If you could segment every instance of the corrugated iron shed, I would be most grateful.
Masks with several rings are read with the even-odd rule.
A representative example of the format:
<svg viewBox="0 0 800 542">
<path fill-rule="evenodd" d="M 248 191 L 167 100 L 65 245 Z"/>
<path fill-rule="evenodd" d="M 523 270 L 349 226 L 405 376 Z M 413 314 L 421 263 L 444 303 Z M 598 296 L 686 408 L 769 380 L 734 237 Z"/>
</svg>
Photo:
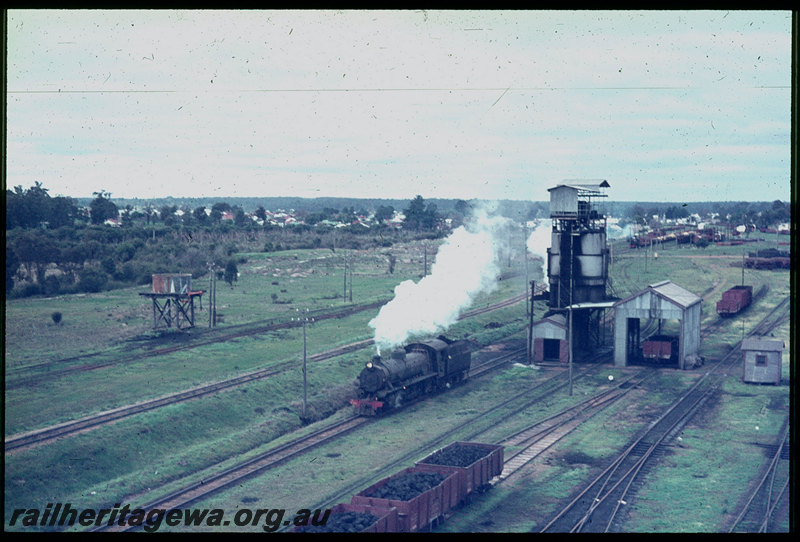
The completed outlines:
<svg viewBox="0 0 800 542">
<path fill-rule="evenodd" d="M 741 345 L 743 366 L 742 381 L 753 383 L 770 383 L 779 386 L 782 376 L 782 356 L 785 345 L 783 341 L 759 337 L 748 337 L 742 341 Z"/>
<path fill-rule="evenodd" d="M 614 361 L 617 366 L 627 366 L 627 354 L 630 350 L 629 341 L 635 340 L 629 334 L 629 320 L 636 319 L 680 320 L 681 324 L 679 340 L 679 349 L 678 364 L 681 369 L 687 368 L 686 360 L 691 356 L 696 356 L 700 342 L 700 324 L 702 313 L 702 298 L 668 280 L 652 284 L 642 291 L 614 304 L 615 320 Z"/>
</svg>

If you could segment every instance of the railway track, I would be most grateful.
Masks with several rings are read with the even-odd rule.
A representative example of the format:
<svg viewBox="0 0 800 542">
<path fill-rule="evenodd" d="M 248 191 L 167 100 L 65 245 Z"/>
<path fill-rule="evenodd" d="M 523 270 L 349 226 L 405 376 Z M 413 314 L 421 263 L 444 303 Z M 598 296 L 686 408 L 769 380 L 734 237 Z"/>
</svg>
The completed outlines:
<svg viewBox="0 0 800 542">
<path fill-rule="evenodd" d="M 137 507 L 146 510 L 162 509 L 167 510 L 185 507 L 200 499 L 234 485 L 308 451 L 324 443 L 341 436 L 369 422 L 371 419 L 352 416 L 265 452 L 213 475 L 193 482 L 171 493 Z M 93 530 L 102 532 L 136 530 L 137 527 L 115 525 L 102 525 Z"/>
<path fill-rule="evenodd" d="M 278 447 L 267 451 L 239 464 L 230 467 L 212 476 L 186 483 L 183 487 L 164 496 L 137 507 L 145 510 L 160 509 L 166 510 L 185 507 L 199 500 L 276 466 L 292 458 L 308 452 L 320 445 L 339 437 L 361 426 L 373 422 L 376 418 L 371 418 L 352 416 L 318 430 L 306 436 L 300 437 Z M 502 355 L 476 367 L 477 371 L 474 376 L 482 374 L 513 361 L 515 356 L 522 359 L 525 353 L 524 348 Z M 125 527 L 104 525 L 96 528 L 97 531 L 136 530 L 140 527 Z M 393 466 L 407 459 L 401 457 Z M 132 502 L 132 498 L 125 498 L 124 502 Z M 470 423 L 466 421 L 460 428 Z"/>
<path fill-rule="evenodd" d="M 411 451 L 395 459 L 370 475 L 359 478 L 327 497 L 325 501 L 314 505 L 311 509 L 330 507 L 391 473 L 409 462 L 442 445 L 465 429 L 481 422 L 489 426 L 495 425 L 497 417 L 506 409 L 517 410 L 526 408 L 565 388 L 569 384 L 565 369 L 548 379 L 529 389 L 514 395 L 482 412 L 475 415 L 434 438 L 419 444 Z M 500 362 L 487 364 L 487 369 L 515 361 L 514 356 L 520 361 L 525 360 L 525 348 L 503 356 Z M 582 367 L 573 377 L 575 379 L 590 374 L 602 364 L 599 360 L 597 363 Z M 472 434 L 479 434 L 486 431 L 486 427 Z"/>
<path fill-rule="evenodd" d="M 176 393 L 102 412 L 63 423 L 8 437 L 4 442 L 6 454 L 26 447 L 48 443 L 54 440 L 90 430 L 139 413 L 205 396 L 275 375 L 296 365 L 295 360 L 289 360 L 270 367 L 250 372 L 225 380 L 193 388 Z M 320 361 L 368 347 L 373 344 L 372 338 L 348 344 L 325 352 L 309 355 L 309 361 L 314 362 Z M 459 317 L 460 320 L 514 305 L 524 300 L 526 296 L 522 294 L 487 306 L 466 312 Z"/>
<path fill-rule="evenodd" d="M 200 339 L 181 344 L 154 348 L 147 351 L 125 356 L 123 358 L 83 365 L 75 365 L 51 369 L 54 366 L 100 355 L 93 353 L 35 365 L 29 365 L 14 370 L 7 374 L 6 383 L 6 389 L 12 389 L 17 388 L 46 379 L 50 379 L 76 372 L 85 372 L 133 362 L 149 358 L 232 340 L 301 326 L 299 322 L 291 321 L 265 324 L 259 323 L 251 323 L 228 327 L 221 334 L 211 332 L 212 337 L 207 337 L 207 333 L 203 332 Z M 385 304 L 386 300 L 337 310 L 312 313 L 308 313 L 318 321 L 348 316 L 366 310 L 372 310 Z M 33 375 L 16 375 L 29 371 L 40 371 Z"/>
<path fill-rule="evenodd" d="M 322 443 L 326 442 L 358 427 L 364 422 L 356 423 L 351 427 L 344 428 L 346 423 L 356 420 L 356 418 L 350 418 L 341 422 L 340 428 L 331 427 L 320 430 L 320 434 L 331 431 L 318 441 L 314 441 L 314 437 L 303 437 L 303 444 L 299 441 L 293 443 L 297 446 L 290 455 L 282 456 L 271 450 L 260 457 L 249 461 L 247 466 L 236 466 L 225 472 L 215 476 L 219 476 L 219 482 L 217 486 L 210 485 L 206 488 L 198 488 L 195 484 L 168 496 L 164 499 L 144 505 L 149 508 L 163 508 L 167 509 L 186 505 L 196 501 L 202 497 L 230 486 L 245 478 L 252 476 L 295 456 L 301 454 Z M 423 444 L 421 449 L 439 445 L 452 435 L 466 426 L 473 423 L 487 414 L 483 412 L 480 416 L 466 421 L 458 427 L 438 437 L 433 441 Z M 588 415 L 589 409 L 595 409 L 599 412 L 603 408 L 611 404 L 620 397 L 610 394 L 606 397 L 591 398 L 592 403 L 587 402 L 583 405 Z M 764 321 L 772 317 L 770 325 L 777 325 L 786 317 L 783 312 L 788 313 L 788 298 L 780 304 L 773 311 Z M 399 465 L 419 454 L 420 449 L 403 456 L 380 472 L 385 473 L 394 469 Z M 559 423 L 566 424 L 570 421 L 583 420 L 583 416 L 574 411 L 570 413 L 562 413 L 565 419 Z M 535 433 L 529 435 L 522 441 L 527 448 L 539 438 Z M 343 494 L 353 491 L 353 488 L 358 489 L 369 482 L 362 479 L 355 483 L 349 489 L 345 489 Z M 508 406 L 514 400 L 521 401 L 521 395 L 493 408 L 490 411 L 495 413 L 497 408 Z M 508 363 L 513 360 L 513 354 L 506 354 L 506 359 L 496 364 Z M 541 400 L 541 395 L 532 399 L 528 405 Z M 550 393 L 562 388 L 567 384 L 562 382 L 560 386 L 555 387 Z M 520 361 L 525 356 L 522 349 L 516 352 L 520 357 Z M 759 334 L 767 332 L 768 328 L 758 329 Z M 205 487 L 208 483 L 208 479 L 204 479 L 200 484 Z M 373 474 L 373 480 L 383 474 Z M 487 307 L 484 311 L 493 310 Z M 726 357 L 733 355 L 731 351 Z M 518 404 L 513 408 L 520 408 Z M 581 376 L 576 374 L 575 378 Z M 526 394 L 531 393 L 529 389 Z"/>
<path fill-rule="evenodd" d="M 739 360 L 733 356 L 740 349 L 734 348 L 713 366 L 686 392 L 679 397 L 674 403 L 623 451 L 597 476 L 592 480 L 542 528 L 541 532 L 608 532 L 616 530 L 620 510 L 633 498 L 636 487 L 634 483 L 645 473 L 660 450 L 670 442 L 685 424 L 689 422 L 702 405 L 719 389 L 728 373 Z M 750 335 L 767 333 L 788 318 L 789 300 L 788 296 L 779 304 L 751 331 Z"/>
<path fill-rule="evenodd" d="M 744 504 L 740 507 L 740 511 L 730 526 L 728 532 L 755 532 L 762 533 L 769 532 L 770 522 L 778 507 L 786 504 L 790 477 L 789 460 L 791 455 L 789 448 L 789 417 L 784 422 L 778 438 L 772 447 L 774 451 L 770 462 L 761 474 L 755 487 L 751 489 Z"/>
<path fill-rule="evenodd" d="M 630 392 L 650 378 L 656 373 L 654 369 L 645 369 L 620 382 L 614 387 L 599 393 L 576 404 L 572 405 L 549 417 L 539 421 L 497 442 L 507 447 L 520 447 L 517 451 L 506 455 L 503 471 L 494 482 L 495 486 L 510 478 L 524 466 L 582 424 L 622 399 Z M 476 438 L 480 435 L 474 435 L 470 439 Z"/>
<path fill-rule="evenodd" d="M 118 359 L 86 364 L 54 368 L 61 365 L 103 355 L 96 352 L 33 365 L 28 365 L 8 371 L 6 377 L 6 389 L 14 389 L 39 381 L 43 378 L 53 378 L 76 372 L 85 372 L 195 348 L 217 343 L 301 326 L 299 322 L 253 322 L 226 327 L 222 333 L 214 333 L 212 337 L 193 340 L 187 343 L 156 348 Z M 389 300 L 381 300 L 376 302 L 339 309 L 308 313 L 317 321 L 343 317 L 367 310 L 371 310 L 382 307 Z M 464 312 L 458 319 L 466 318 L 513 305 L 525 300 L 526 294 L 521 294 L 488 306 Z M 200 336 L 205 337 L 207 333 L 203 332 Z M 36 374 L 25 374 L 32 372 Z"/>
<path fill-rule="evenodd" d="M 60 438 L 76 434 L 137 414 L 158 408 L 201 397 L 275 375 L 296 365 L 294 360 L 280 363 L 273 367 L 250 372 L 222 381 L 196 387 L 180 392 L 102 412 L 60 424 L 9 437 L 4 441 L 6 453 L 37 444 L 44 444 Z M 366 347 L 372 344 L 372 340 L 364 340 L 331 350 L 309 356 L 309 361 L 321 361 Z"/>
</svg>

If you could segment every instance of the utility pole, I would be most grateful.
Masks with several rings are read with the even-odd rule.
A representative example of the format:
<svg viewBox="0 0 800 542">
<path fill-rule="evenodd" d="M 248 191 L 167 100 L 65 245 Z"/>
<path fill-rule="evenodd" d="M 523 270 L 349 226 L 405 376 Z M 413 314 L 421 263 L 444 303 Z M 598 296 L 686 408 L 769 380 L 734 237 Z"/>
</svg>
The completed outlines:
<svg viewBox="0 0 800 542">
<path fill-rule="evenodd" d="M 526 314 L 529 314 L 532 309 L 532 298 L 531 301 L 531 305 L 529 306 L 528 298 L 527 294 L 527 290 L 529 282 L 529 276 L 527 242 L 527 223 L 523 223 L 523 248 L 524 266 L 525 274 L 526 296 Z M 530 351 L 529 353 L 528 363 L 530 363 Z"/>
<path fill-rule="evenodd" d="M 209 322 L 208 327 L 211 328 L 216 326 L 216 267 L 214 262 L 208 262 L 209 276 L 209 298 L 208 302 L 209 308 Z"/>
<path fill-rule="evenodd" d="M 308 321 L 313 323 L 314 319 L 308 317 L 308 310 L 306 307 L 301 314 L 300 309 L 296 309 L 300 315 L 299 318 L 302 324 L 303 334 L 303 365 L 302 369 L 303 377 L 303 406 L 302 415 L 305 422 L 307 410 L 307 337 L 306 328 Z"/>
<path fill-rule="evenodd" d="M 211 262 L 208 262 L 209 276 L 209 294 L 208 301 L 209 317 L 208 328 L 210 329 L 212 326 L 213 302 L 212 300 L 213 284 L 213 266 Z"/>
<path fill-rule="evenodd" d="M 347 302 L 347 270 L 348 266 L 347 255 L 343 250 L 344 263 L 343 280 L 343 302 Z"/>
<path fill-rule="evenodd" d="M 532 339 L 532 328 L 534 317 L 534 307 L 535 285 L 535 280 L 530 282 L 531 291 L 530 304 L 529 319 L 527 349 L 527 363 L 530 365 L 532 362 L 532 350 L 533 346 Z M 526 285 L 527 288 L 527 282 Z"/>
<path fill-rule="evenodd" d="M 744 286 L 744 279 L 745 261 L 745 249 L 743 244 L 742 257 L 742 286 Z"/>
<path fill-rule="evenodd" d="M 569 295 L 570 299 L 568 315 L 569 317 L 569 396 L 573 396 L 573 311 L 572 307 L 573 301 L 574 279 L 574 264 L 573 234 L 572 227 L 570 227 L 570 288 Z"/>
</svg>

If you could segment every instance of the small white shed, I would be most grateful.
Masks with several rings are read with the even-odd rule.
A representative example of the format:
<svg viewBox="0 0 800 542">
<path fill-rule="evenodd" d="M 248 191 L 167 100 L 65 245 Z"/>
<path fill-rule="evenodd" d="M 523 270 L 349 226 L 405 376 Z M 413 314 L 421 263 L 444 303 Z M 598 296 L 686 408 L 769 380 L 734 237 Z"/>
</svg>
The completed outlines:
<svg viewBox="0 0 800 542">
<path fill-rule="evenodd" d="M 783 341 L 761 337 L 749 337 L 742 341 L 741 349 L 743 354 L 743 381 L 753 383 L 771 383 L 776 385 L 780 384 L 782 373 L 782 355 L 785 345 Z"/>
</svg>

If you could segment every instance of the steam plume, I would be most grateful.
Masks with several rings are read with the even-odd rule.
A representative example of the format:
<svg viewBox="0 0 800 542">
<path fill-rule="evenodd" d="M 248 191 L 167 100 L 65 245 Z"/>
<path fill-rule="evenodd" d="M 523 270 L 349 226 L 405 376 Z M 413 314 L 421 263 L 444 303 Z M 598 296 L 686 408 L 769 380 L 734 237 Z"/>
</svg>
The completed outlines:
<svg viewBox="0 0 800 542">
<path fill-rule="evenodd" d="M 551 243 L 552 223 L 552 219 L 540 219 L 535 222 L 533 231 L 530 234 L 526 243 L 527 249 L 530 254 L 540 257 L 542 260 L 541 268 L 542 274 L 542 281 L 547 279 L 546 265 L 547 259 L 547 250 Z"/>
<path fill-rule="evenodd" d="M 477 210 L 468 227 L 459 227 L 445 240 L 439 249 L 430 274 L 416 283 L 411 280 L 404 281 L 395 288 L 395 297 L 381 309 L 379 313 L 369 324 L 375 331 L 375 342 L 379 351 L 393 348 L 406 343 L 407 339 L 413 335 L 439 333 L 455 323 L 461 311 L 471 305 L 475 297 L 482 292 L 489 292 L 495 288 L 500 269 L 498 252 L 503 243 L 498 242 L 500 232 L 510 221 L 501 217 L 490 217 L 485 210 Z"/>
</svg>

